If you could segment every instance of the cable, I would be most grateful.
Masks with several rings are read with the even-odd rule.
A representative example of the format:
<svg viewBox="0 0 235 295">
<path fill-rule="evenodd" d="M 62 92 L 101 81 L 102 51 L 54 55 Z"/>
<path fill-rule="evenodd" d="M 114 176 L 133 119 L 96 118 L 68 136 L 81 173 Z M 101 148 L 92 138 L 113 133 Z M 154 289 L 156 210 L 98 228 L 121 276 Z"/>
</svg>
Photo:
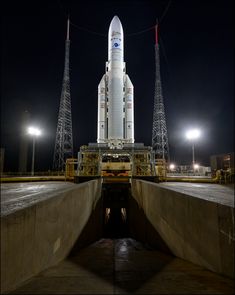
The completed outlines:
<svg viewBox="0 0 235 295">
<path fill-rule="evenodd" d="M 129 36 L 127 37 L 132 36 L 133 36 L 141 34 L 151 30 L 155 28 L 155 24 L 154 26 L 152 26 L 146 29 L 142 30 L 141 31 L 129 34 L 126 34 L 126 36 Z"/>
<path fill-rule="evenodd" d="M 88 29 L 80 26 L 78 26 L 70 21 L 71 25 L 72 25 L 78 29 L 88 32 L 92 34 L 98 35 L 103 37 L 107 37 L 107 34 L 104 34 L 91 30 Z M 148 28 L 140 31 L 129 34 L 124 34 L 129 37 L 130 36 L 138 35 L 146 32 L 151 30 L 155 28 L 155 26 L 152 26 Z"/>
<path fill-rule="evenodd" d="M 65 13 L 65 9 L 62 3 L 61 4 L 61 0 L 57 0 L 58 3 L 62 14 L 67 18 L 68 16 L 69 15 Z"/>
<path fill-rule="evenodd" d="M 171 74 L 171 71 L 168 60 L 166 53 L 166 52 L 163 42 L 162 38 L 160 36 L 160 42 L 163 55 L 165 59 L 169 75 Z"/>
<path fill-rule="evenodd" d="M 172 0 L 169 0 L 169 1 L 166 8 L 165 9 L 160 19 L 159 23 L 161 23 L 167 12 L 171 4 Z"/>
<path fill-rule="evenodd" d="M 83 27 L 78 26 L 70 21 L 70 24 L 78 29 L 88 32 L 92 34 L 98 35 L 103 37 L 107 37 L 107 34 L 104 34 L 90 30 Z"/>
<path fill-rule="evenodd" d="M 80 30 L 85 31 L 92 34 L 104 37 L 108 37 L 106 36 L 108 35 L 104 34 L 94 31 L 90 30 L 86 28 L 78 26 L 71 22 L 70 21 L 71 25 Z"/>
<path fill-rule="evenodd" d="M 70 24 L 74 27 L 80 30 L 82 30 L 92 34 L 104 37 L 107 37 L 107 34 L 100 33 L 83 27 L 77 25 L 70 21 Z M 128 34 L 125 35 L 128 37 L 139 35 L 149 31 L 155 28 L 155 25 L 140 31 Z M 169 0 L 169 1 L 160 19 L 159 23 L 161 23 L 167 12 L 171 4 L 172 0 Z M 59 5 L 62 12 L 68 17 L 68 14 L 66 15 L 64 8 L 60 0 L 58 0 Z"/>
<path fill-rule="evenodd" d="M 169 75 L 171 74 L 171 72 L 168 60 L 166 53 L 166 52 L 162 38 L 160 37 L 161 48 L 162 48 L 163 55 L 165 59 Z M 172 0 L 169 0 L 169 1 L 161 17 L 160 18 L 159 23 L 161 23 L 167 12 L 171 4 Z"/>
</svg>

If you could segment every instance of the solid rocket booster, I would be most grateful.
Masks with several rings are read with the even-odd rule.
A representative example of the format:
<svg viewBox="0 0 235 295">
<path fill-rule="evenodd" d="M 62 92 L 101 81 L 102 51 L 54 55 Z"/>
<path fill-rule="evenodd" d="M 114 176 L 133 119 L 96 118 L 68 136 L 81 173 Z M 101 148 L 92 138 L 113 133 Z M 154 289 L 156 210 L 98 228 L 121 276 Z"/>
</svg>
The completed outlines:
<svg viewBox="0 0 235 295">
<path fill-rule="evenodd" d="M 102 78 L 98 87 L 98 122 L 97 143 L 108 143 L 112 146 L 120 147 L 124 143 L 134 143 L 134 111 L 133 90 L 133 86 L 130 79 L 126 73 L 126 69 L 124 59 L 124 37 L 122 25 L 118 17 L 114 16 L 109 27 L 108 40 L 108 62 L 106 62 L 106 72 Z"/>
</svg>

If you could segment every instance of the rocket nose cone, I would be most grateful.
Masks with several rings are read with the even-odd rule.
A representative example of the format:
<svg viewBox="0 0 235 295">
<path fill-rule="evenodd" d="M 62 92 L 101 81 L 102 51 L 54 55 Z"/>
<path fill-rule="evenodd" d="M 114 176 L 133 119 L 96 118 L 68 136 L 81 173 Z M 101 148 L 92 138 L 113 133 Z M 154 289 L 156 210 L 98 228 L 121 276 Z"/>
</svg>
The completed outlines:
<svg viewBox="0 0 235 295">
<path fill-rule="evenodd" d="M 123 34 L 123 30 L 121 22 L 119 18 L 117 17 L 119 16 L 114 16 L 110 24 L 109 30 L 112 31 L 117 32 L 121 32 L 119 33 Z"/>
<path fill-rule="evenodd" d="M 119 17 L 116 15 L 115 15 L 112 20 L 111 23 L 118 22 L 116 23 L 120 22 L 121 24 Z"/>
</svg>

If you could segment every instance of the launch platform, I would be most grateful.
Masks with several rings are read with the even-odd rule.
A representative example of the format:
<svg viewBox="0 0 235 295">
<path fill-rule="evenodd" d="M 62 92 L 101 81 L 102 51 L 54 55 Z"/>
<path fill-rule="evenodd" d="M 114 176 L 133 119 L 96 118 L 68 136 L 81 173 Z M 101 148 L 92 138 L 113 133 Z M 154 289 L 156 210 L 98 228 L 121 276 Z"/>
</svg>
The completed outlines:
<svg viewBox="0 0 235 295">
<path fill-rule="evenodd" d="M 151 146 L 146 146 L 142 143 L 124 143 L 121 149 L 115 148 L 111 149 L 106 143 L 89 143 L 88 146 L 82 146 L 78 154 L 78 166 L 77 173 L 78 177 L 86 176 L 95 177 L 117 177 L 121 178 L 140 177 L 156 177 L 155 160 L 155 154 Z"/>
</svg>

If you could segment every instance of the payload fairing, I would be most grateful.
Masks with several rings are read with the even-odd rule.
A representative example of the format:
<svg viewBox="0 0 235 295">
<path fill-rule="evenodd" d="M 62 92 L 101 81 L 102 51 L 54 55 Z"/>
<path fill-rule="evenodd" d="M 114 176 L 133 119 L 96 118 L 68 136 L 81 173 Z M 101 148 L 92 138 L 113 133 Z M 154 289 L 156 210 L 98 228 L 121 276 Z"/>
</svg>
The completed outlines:
<svg viewBox="0 0 235 295">
<path fill-rule="evenodd" d="M 126 66 L 124 60 L 124 37 L 122 25 L 118 17 L 114 16 L 109 27 L 108 40 L 108 60 L 106 63 L 106 71 L 101 80 L 98 86 L 98 106 L 97 143 L 107 143 L 110 148 L 122 148 L 124 143 L 134 143 L 134 111 L 133 88 L 132 82 L 126 72 Z"/>
</svg>

